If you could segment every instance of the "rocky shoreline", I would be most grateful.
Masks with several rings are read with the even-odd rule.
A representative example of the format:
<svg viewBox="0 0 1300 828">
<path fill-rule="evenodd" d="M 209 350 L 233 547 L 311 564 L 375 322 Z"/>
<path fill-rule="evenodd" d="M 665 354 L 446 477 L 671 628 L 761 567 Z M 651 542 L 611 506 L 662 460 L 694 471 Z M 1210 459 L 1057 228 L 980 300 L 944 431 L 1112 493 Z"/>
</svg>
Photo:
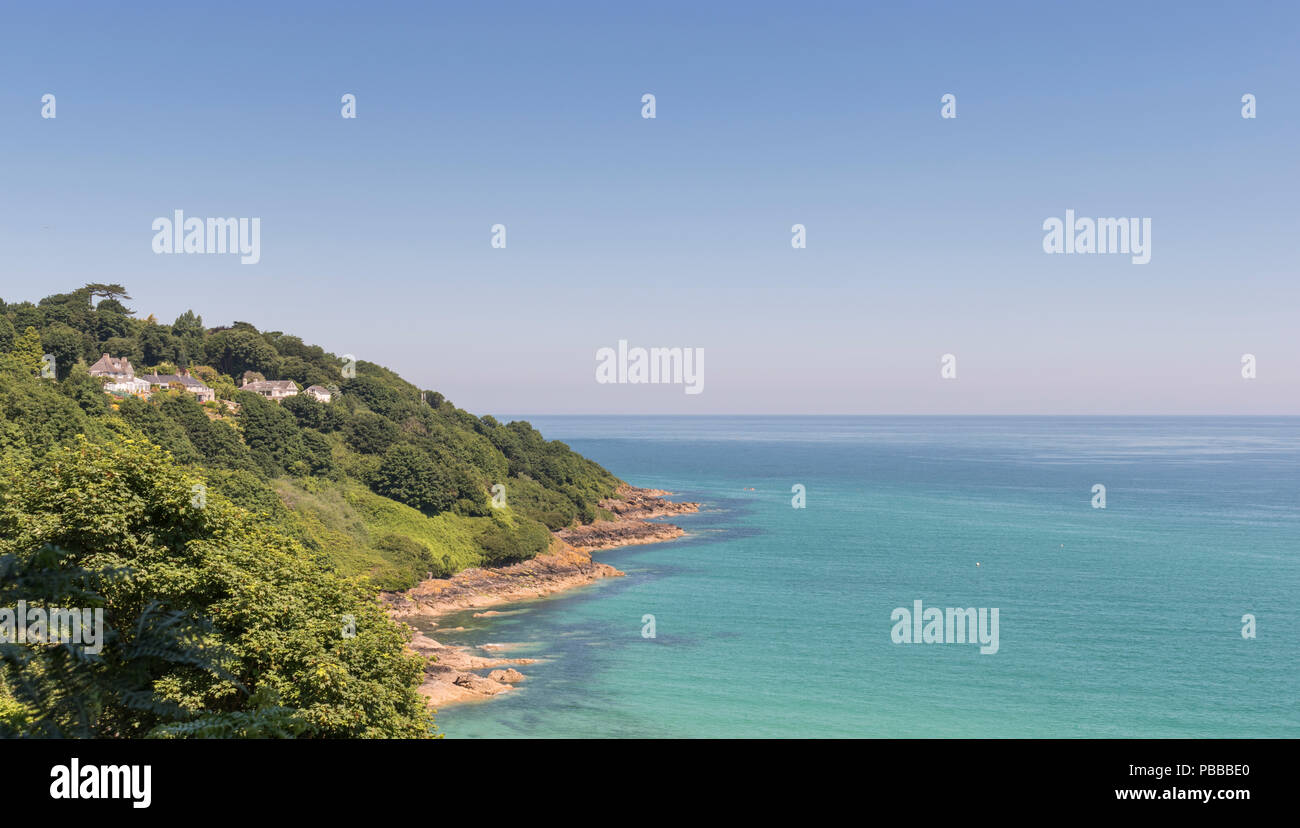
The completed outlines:
<svg viewBox="0 0 1300 828">
<path fill-rule="evenodd" d="M 593 561 L 590 552 L 630 545 L 661 542 L 683 536 L 684 530 L 671 524 L 649 522 L 653 518 L 698 511 L 699 504 L 668 502 L 669 492 L 622 485 L 616 496 L 598 504 L 614 515 L 614 519 L 558 531 L 548 551 L 530 560 L 504 567 L 467 569 L 448 579 L 429 579 L 404 592 L 381 592 L 381 601 L 392 617 L 404 621 L 418 618 L 436 624 L 438 618 L 454 612 L 534 599 L 624 573 L 609 565 Z M 469 646 L 445 645 L 414 629 L 410 647 L 428 658 L 420 691 L 434 707 L 489 698 L 507 691 L 527 678 L 514 667 L 535 663 L 533 659 L 479 655 Z M 506 649 L 506 645 L 484 645 L 480 648 L 490 653 Z M 475 671 L 491 670 L 486 676 Z M 480 615 L 496 614 L 489 610 Z"/>
<path fill-rule="evenodd" d="M 649 519 L 699 511 L 699 503 L 667 501 L 670 492 L 653 489 L 645 489 L 623 485 L 618 490 L 621 499 L 607 499 L 599 504 L 616 518 L 609 521 L 598 521 L 588 525 L 567 528 L 556 533 L 557 537 L 580 551 L 588 552 L 631 545 L 653 543 L 674 539 L 684 534 L 684 530 L 674 525 L 663 523 L 652 523 Z"/>
</svg>

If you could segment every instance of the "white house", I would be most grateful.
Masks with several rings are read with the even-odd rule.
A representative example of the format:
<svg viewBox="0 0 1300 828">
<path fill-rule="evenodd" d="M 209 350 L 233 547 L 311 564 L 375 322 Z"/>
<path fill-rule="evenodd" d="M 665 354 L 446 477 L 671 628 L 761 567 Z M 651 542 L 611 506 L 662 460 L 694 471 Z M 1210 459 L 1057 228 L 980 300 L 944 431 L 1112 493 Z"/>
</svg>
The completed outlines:
<svg viewBox="0 0 1300 828">
<path fill-rule="evenodd" d="M 298 394 L 297 385 L 291 380 L 272 380 L 250 381 L 246 379 L 240 390 L 250 391 L 261 395 L 268 399 L 278 401 Z"/>
<path fill-rule="evenodd" d="M 330 402 L 332 398 L 332 394 L 330 390 L 319 385 L 313 385 L 305 389 L 305 393 L 310 395 L 318 401 L 324 403 Z"/>
<path fill-rule="evenodd" d="M 104 384 L 104 391 L 119 394 L 148 395 L 151 386 L 148 382 L 135 376 L 133 367 L 127 357 L 115 358 L 106 353 L 90 367 L 89 372 L 92 376 L 105 378 L 110 381 Z"/>
<path fill-rule="evenodd" d="M 185 374 L 167 374 L 163 375 L 155 374 L 142 376 L 141 379 L 147 382 L 152 387 L 160 388 L 165 390 L 174 384 L 179 384 L 196 397 L 199 402 L 215 401 L 215 391 L 204 383 L 184 373 Z"/>
</svg>

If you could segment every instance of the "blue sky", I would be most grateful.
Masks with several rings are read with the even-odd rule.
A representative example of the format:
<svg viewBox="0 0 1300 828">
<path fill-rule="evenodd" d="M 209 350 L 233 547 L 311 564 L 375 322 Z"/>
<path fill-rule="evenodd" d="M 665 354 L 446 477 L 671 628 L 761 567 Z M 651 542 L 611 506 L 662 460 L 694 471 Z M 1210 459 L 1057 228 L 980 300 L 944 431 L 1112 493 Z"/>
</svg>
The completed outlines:
<svg viewBox="0 0 1300 828">
<path fill-rule="evenodd" d="M 28 4 L 7 9 L 0 39 L 0 297 L 29 300 L 94 281 L 125 283 L 137 309 L 166 321 L 193 307 L 210 326 L 243 320 L 386 365 L 477 413 L 1296 413 L 1300 410 L 1296 184 L 1300 181 L 1300 7 L 1293 3 L 895 4 L 692 4 L 329 4 Z M 150 223 L 178 208 L 190 216 L 261 217 L 262 262 L 246 267 L 234 256 L 155 256 Z M 634 345 L 704 347 L 706 390 L 595 383 L 596 351 L 622 338 Z M 1138 267 L 1125 256 L 1045 255 L 1042 222 L 1069 209 L 1083 216 L 1151 217 L 1152 262 Z M 939 379 L 939 357 L 957 355 L 958 379 Z M 1257 356 L 1258 379 L 1240 378 L 1243 353 Z M 42 94 L 57 95 L 57 119 L 40 118 Z M 342 94 L 357 95 L 357 119 L 340 118 Z M 957 119 L 939 118 L 944 93 L 957 95 Z M 507 249 L 490 247 L 490 226 L 507 225 Z M 792 250 L 790 226 L 807 226 L 808 248 Z M 1257 96 L 1258 118 L 1240 117 L 1242 94 Z M 641 118 L 641 95 L 657 95 L 657 118 Z"/>
</svg>

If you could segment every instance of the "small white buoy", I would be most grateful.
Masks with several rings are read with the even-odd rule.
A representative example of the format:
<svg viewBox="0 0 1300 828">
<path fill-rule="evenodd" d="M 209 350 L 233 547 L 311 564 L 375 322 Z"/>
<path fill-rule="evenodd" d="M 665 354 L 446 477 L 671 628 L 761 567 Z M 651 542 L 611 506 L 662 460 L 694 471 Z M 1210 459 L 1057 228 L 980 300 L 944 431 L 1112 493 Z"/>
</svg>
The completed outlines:
<svg viewBox="0 0 1300 828">
<path fill-rule="evenodd" d="M 980 562 L 976 562 L 976 566 L 979 567 L 981 566 Z"/>
</svg>

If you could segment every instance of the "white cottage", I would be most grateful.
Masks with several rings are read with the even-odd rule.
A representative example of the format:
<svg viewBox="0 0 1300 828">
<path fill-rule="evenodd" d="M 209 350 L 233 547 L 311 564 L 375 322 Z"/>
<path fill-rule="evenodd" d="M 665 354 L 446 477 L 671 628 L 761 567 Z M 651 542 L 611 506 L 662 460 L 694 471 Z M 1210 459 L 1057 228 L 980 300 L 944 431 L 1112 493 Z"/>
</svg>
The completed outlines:
<svg viewBox="0 0 1300 828">
<path fill-rule="evenodd" d="M 295 396 L 299 393 L 296 384 L 291 380 L 272 380 L 250 381 L 246 379 L 240 390 L 250 391 L 261 395 L 270 400 L 279 401 L 287 397 Z"/>
<path fill-rule="evenodd" d="M 332 391 L 319 385 L 312 385 L 305 389 L 305 393 L 311 396 L 320 402 L 327 403 L 331 401 L 332 397 Z"/>
<path fill-rule="evenodd" d="M 209 402 L 215 400 L 215 391 L 204 383 L 190 376 L 186 373 L 181 374 L 159 374 L 145 375 L 141 378 L 148 382 L 151 387 L 165 390 L 174 384 L 178 384 L 194 395 L 199 402 Z"/>
<path fill-rule="evenodd" d="M 148 395 L 151 387 L 148 382 L 135 376 L 133 367 L 127 357 L 115 358 L 106 353 L 88 369 L 91 375 L 109 380 L 104 386 L 105 391 L 118 394 Z"/>
</svg>

